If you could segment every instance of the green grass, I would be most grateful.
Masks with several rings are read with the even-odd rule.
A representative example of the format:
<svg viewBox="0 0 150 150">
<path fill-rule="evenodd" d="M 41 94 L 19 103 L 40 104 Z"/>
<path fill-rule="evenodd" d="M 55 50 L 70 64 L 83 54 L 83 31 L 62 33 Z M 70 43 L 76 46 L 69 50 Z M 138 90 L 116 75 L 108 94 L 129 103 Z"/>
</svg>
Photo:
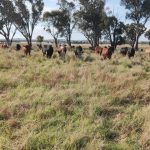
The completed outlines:
<svg viewBox="0 0 150 150">
<path fill-rule="evenodd" d="M 76 59 L 72 52 L 68 52 L 67 56 L 65 61 L 60 60 L 56 52 L 52 59 L 47 59 L 38 51 L 33 51 L 31 57 L 25 57 L 21 51 L 17 52 L 14 50 L 6 50 L 0 49 L 0 150 L 93 150 L 127 150 L 150 149 L 150 101 L 150 59 L 143 53 L 137 52 L 135 57 L 130 60 L 126 57 L 121 56 L 117 51 L 113 56 L 112 60 L 103 60 L 95 54 L 88 51 L 84 53 L 83 60 Z"/>
</svg>

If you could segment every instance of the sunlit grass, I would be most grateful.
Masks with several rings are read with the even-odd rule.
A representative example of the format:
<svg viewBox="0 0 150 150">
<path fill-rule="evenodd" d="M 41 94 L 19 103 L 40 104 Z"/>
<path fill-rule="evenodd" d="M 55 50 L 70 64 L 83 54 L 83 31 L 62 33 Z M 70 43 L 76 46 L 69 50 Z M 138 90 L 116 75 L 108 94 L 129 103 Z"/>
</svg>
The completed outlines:
<svg viewBox="0 0 150 150">
<path fill-rule="evenodd" d="M 119 150 L 150 149 L 150 119 L 149 115 L 150 93 L 150 59 L 142 52 L 137 52 L 135 57 L 130 60 L 126 57 L 121 56 L 117 51 L 113 56 L 112 60 L 103 60 L 95 54 L 88 51 L 84 53 L 83 60 L 75 59 L 73 52 L 68 52 L 65 61 L 60 60 L 56 52 L 52 59 L 45 58 L 40 51 L 33 51 L 31 57 L 25 57 L 21 51 L 17 52 L 13 50 L 6 50 L 0 49 L 0 149 L 5 150 L 19 150 L 23 149 L 30 150 L 44 149 L 48 150 L 52 149 L 59 150 L 77 150 L 82 149 L 91 150 L 93 149 L 98 150 L 102 149 L 107 150 Z"/>
</svg>

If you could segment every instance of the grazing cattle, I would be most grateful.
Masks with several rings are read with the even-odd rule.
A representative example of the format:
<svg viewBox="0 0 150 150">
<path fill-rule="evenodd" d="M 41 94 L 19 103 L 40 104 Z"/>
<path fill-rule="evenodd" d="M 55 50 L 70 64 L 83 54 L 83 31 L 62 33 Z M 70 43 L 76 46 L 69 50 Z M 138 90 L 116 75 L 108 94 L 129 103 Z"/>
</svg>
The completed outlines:
<svg viewBox="0 0 150 150">
<path fill-rule="evenodd" d="M 23 44 L 22 49 L 27 57 L 28 53 L 30 56 L 31 52 L 31 47 L 28 45 L 24 45 Z"/>
<path fill-rule="evenodd" d="M 120 50 L 120 54 L 123 54 L 121 55 L 126 56 L 128 51 L 128 47 L 122 47 Z"/>
<path fill-rule="evenodd" d="M 127 47 L 123 47 L 120 49 L 120 53 L 125 56 L 128 55 L 129 60 L 132 56 L 133 58 L 135 54 L 135 50 L 136 49 Z"/>
<path fill-rule="evenodd" d="M 74 52 L 76 57 L 81 58 L 82 58 L 83 50 L 83 49 L 80 45 L 78 46 L 77 46 Z"/>
<path fill-rule="evenodd" d="M 16 44 L 16 51 L 19 51 L 21 49 L 21 45 L 20 44 Z"/>
<path fill-rule="evenodd" d="M 132 56 L 133 58 L 135 54 L 135 49 L 133 48 L 128 48 L 128 52 L 127 52 L 129 60 Z"/>
<path fill-rule="evenodd" d="M 100 46 L 96 46 L 95 49 L 95 51 L 96 53 L 101 55 L 102 51 L 102 48 Z"/>
<path fill-rule="evenodd" d="M 64 60 L 65 58 L 65 57 L 67 50 L 66 45 L 60 46 L 62 45 L 59 45 L 58 52 L 60 58 Z"/>
<path fill-rule="evenodd" d="M 2 47 L 4 49 L 8 48 L 10 47 L 6 44 L 3 44 Z"/>
<path fill-rule="evenodd" d="M 51 44 L 47 50 L 47 58 L 51 58 L 53 54 L 53 50 L 54 51 L 52 46 Z"/>
<path fill-rule="evenodd" d="M 5 43 L 1 43 L 0 46 L 0 48 L 7 49 L 5 48 L 9 48 L 9 46 Z"/>
<path fill-rule="evenodd" d="M 101 56 L 102 55 L 104 59 L 108 59 L 106 58 L 111 59 L 112 55 L 114 52 L 114 47 L 110 46 L 111 47 L 104 47 L 102 50 Z"/>
</svg>

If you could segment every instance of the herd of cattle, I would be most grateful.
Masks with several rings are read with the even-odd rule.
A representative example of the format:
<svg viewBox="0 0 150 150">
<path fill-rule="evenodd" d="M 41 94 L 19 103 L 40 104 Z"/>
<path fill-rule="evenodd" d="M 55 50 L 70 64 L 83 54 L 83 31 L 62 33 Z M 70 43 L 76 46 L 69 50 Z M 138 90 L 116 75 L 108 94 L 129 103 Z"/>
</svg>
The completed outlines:
<svg viewBox="0 0 150 150">
<path fill-rule="evenodd" d="M 95 53 L 102 56 L 104 60 L 105 59 L 111 59 L 112 56 L 115 50 L 115 48 L 111 46 L 105 47 L 107 46 L 103 47 L 100 47 L 98 44 L 95 48 Z M 51 58 L 54 52 L 54 47 L 53 49 L 52 45 L 44 44 L 45 45 L 39 44 L 37 46 L 42 52 L 44 57 L 45 55 L 47 58 Z M 129 59 L 132 57 L 134 57 L 135 53 L 135 49 L 134 48 L 126 47 L 122 47 L 120 50 L 120 55 L 121 53 L 124 57 L 125 56 L 127 55 Z M 61 59 L 65 59 L 65 56 L 67 52 L 67 48 L 65 44 L 61 45 L 59 45 L 57 49 L 56 47 L 56 51 L 58 52 L 59 56 Z M 16 50 L 18 51 L 22 49 L 24 52 L 24 53 L 26 56 L 31 54 L 31 47 L 28 45 L 23 45 L 21 46 L 20 44 L 16 44 Z M 82 47 L 82 46 L 78 45 L 80 46 L 75 47 L 74 53 L 77 58 L 82 58 L 82 53 L 83 55 L 84 51 Z M 9 48 L 7 44 L 0 43 L 0 48 L 7 49 L 5 48 Z M 150 49 L 146 49 L 145 51 L 150 57 Z"/>
</svg>

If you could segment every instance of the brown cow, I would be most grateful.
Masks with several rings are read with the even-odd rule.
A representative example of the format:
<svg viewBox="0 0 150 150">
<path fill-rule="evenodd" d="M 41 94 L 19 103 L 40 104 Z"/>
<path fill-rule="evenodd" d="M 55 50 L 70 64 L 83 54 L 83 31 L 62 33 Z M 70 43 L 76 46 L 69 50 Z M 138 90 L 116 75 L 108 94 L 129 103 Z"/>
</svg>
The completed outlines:
<svg viewBox="0 0 150 150">
<path fill-rule="evenodd" d="M 0 43 L 0 48 L 4 49 L 9 48 L 7 44 L 5 43 Z"/>
<path fill-rule="evenodd" d="M 22 49 L 27 57 L 28 53 L 30 56 L 31 52 L 31 49 L 29 45 L 24 45 L 23 44 Z"/>
<path fill-rule="evenodd" d="M 111 59 L 111 57 L 114 51 L 114 47 L 110 46 L 111 47 L 104 47 L 102 50 L 101 54 L 105 60 L 106 59 L 108 59 L 106 58 Z"/>
<path fill-rule="evenodd" d="M 102 49 L 100 46 L 96 46 L 95 49 L 95 53 L 100 54 L 101 55 L 103 47 Z"/>
</svg>

